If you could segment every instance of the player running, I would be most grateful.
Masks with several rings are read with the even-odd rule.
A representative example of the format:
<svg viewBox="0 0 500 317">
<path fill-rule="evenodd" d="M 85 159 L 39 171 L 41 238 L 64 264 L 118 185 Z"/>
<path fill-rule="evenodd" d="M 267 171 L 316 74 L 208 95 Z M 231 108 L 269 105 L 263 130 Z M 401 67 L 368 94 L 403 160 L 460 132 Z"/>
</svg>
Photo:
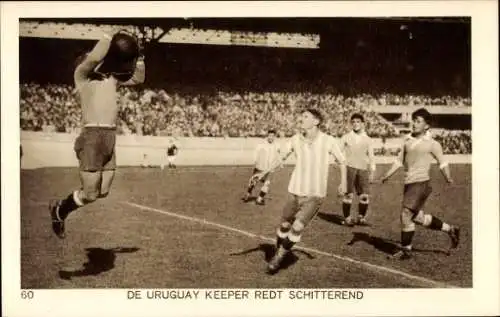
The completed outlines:
<svg viewBox="0 0 500 317">
<path fill-rule="evenodd" d="M 333 155 L 339 164 L 341 173 L 340 174 L 341 179 L 339 189 L 342 194 L 346 192 L 346 172 L 345 159 L 339 147 L 338 142 L 331 136 L 319 130 L 319 126 L 323 120 L 322 114 L 317 109 L 307 109 L 302 112 L 300 119 L 300 126 L 301 132 L 293 136 L 287 143 L 284 155 L 266 170 L 255 175 L 254 178 L 260 179 L 280 166 L 293 153 L 296 159 L 296 163 L 288 187 L 289 194 L 288 199 L 283 209 L 280 226 L 277 230 L 277 251 L 268 264 L 268 273 L 273 274 L 277 272 L 284 257 L 301 238 L 304 230 L 317 213 L 326 195 L 330 162 L 330 155 Z"/>
<path fill-rule="evenodd" d="M 244 202 L 248 202 L 257 183 L 255 175 L 264 171 L 268 170 L 272 163 L 278 159 L 280 154 L 280 147 L 276 139 L 276 131 L 271 128 L 268 132 L 266 140 L 258 145 L 255 151 L 255 166 L 247 188 L 247 191 L 242 199 Z M 269 191 L 270 182 L 270 173 L 266 173 L 259 181 L 263 183 L 255 204 L 264 205 L 265 203 L 264 199 Z"/>
<path fill-rule="evenodd" d="M 344 219 L 343 224 L 350 226 L 356 224 L 366 225 L 366 217 L 369 204 L 369 184 L 373 178 L 376 167 L 373 148 L 372 139 L 366 133 L 364 127 L 364 117 L 358 113 L 354 113 L 351 117 L 352 130 L 341 137 L 340 146 L 346 158 L 347 172 L 347 191 L 343 198 L 342 207 Z M 351 218 L 351 206 L 353 202 L 354 192 L 358 195 L 359 199 L 358 210 L 358 217 L 356 222 Z"/>
<path fill-rule="evenodd" d="M 116 123 L 118 111 L 117 94 L 117 86 L 122 85 L 135 85 L 144 82 L 145 76 L 145 67 L 144 60 L 140 53 L 139 44 L 133 35 L 120 31 L 112 36 L 106 35 L 98 41 L 92 51 L 84 56 L 74 71 L 74 77 L 75 85 L 79 95 L 82 108 L 82 131 L 75 141 L 74 150 L 79 161 L 81 188 L 74 191 L 65 198 L 60 200 L 51 201 L 49 206 L 53 231 L 60 238 L 65 238 L 65 220 L 71 212 L 100 198 L 105 198 L 108 194 L 114 177 L 116 166 L 115 144 L 116 134 Z"/>
<path fill-rule="evenodd" d="M 432 190 L 430 183 L 430 168 L 433 158 L 437 160 L 439 167 L 447 182 L 452 184 L 448 163 L 445 161 L 441 145 L 433 139 L 429 132 L 431 115 L 426 109 L 422 108 L 415 111 L 412 115 L 413 126 L 411 135 L 407 136 L 404 141 L 403 147 L 399 157 L 390 169 L 381 180 L 382 183 L 386 182 L 402 165 L 405 171 L 403 204 L 401 214 L 401 249 L 392 256 L 402 260 L 411 258 L 412 242 L 415 231 L 415 224 L 423 226 L 429 229 L 440 231 L 447 233 L 451 241 L 451 248 L 457 248 L 459 241 L 459 235 L 460 231 L 458 227 L 444 222 L 432 215 L 425 213 L 422 209 Z"/>
</svg>

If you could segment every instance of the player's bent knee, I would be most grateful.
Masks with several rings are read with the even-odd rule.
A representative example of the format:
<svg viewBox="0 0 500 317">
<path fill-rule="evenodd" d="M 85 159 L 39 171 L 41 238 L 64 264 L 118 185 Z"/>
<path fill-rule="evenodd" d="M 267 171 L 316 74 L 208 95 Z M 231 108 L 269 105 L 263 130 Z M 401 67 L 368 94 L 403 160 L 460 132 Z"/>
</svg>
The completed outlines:
<svg viewBox="0 0 500 317">
<path fill-rule="evenodd" d="M 414 216 L 413 221 L 418 224 L 426 227 L 430 225 L 432 221 L 432 216 L 428 214 L 425 214 L 423 210 L 421 210 Z"/>
<path fill-rule="evenodd" d="M 269 188 L 270 182 L 266 181 L 265 181 L 261 189 L 261 191 L 265 192 L 266 194 L 269 190 Z"/>
<path fill-rule="evenodd" d="M 97 192 L 84 192 L 84 195 L 83 199 L 86 204 L 91 203 L 97 200 L 98 196 L 99 196 Z"/>
<path fill-rule="evenodd" d="M 406 208 L 404 208 L 401 213 L 401 230 L 405 232 L 412 231 L 416 230 L 415 229 L 415 224 L 413 220 L 414 217 L 413 212 Z"/>
<path fill-rule="evenodd" d="M 288 229 L 288 231 L 291 227 L 293 225 L 289 222 L 283 221 L 280 225 L 281 228 Z"/>
<path fill-rule="evenodd" d="M 304 224 L 301 220 L 297 219 L 297 221 L 296 219 L 292 225 L 292 231 L 299 233 L 301 233 L 304 229 L 305 225 Z"/>
<path fill-rule="evenodd" d="M 347 193 L 344 195 L 343 202 L 346 203 L 351 204 L 353 202 L 354 194 L 352 193 Z"/>
<path fill-rule="evenodd" d="M 282 222 L 279 228 L 279 230 L 283 232 L 287 232 L 291 229 L 292 225 L 290 222 Z"/>
<path fill-rule="evenodd" d="M 300 220 L 296 219 L 293 224 L 292 223 L 291 229 L 288 235 L 288 239 L 293 243 L 295 243 L 299 242 L 301 238 L 302 232 L 303 231 L 305 226 L 303 222 Z"/>
<path fill-rule="evenodd" d="M 288 236 L 288 240 L 293 243 L 297 243 L 301 240 L 301 236 L 302 232 L 298 232 L 293 229 L 292 229 L 289 234 Z"/>
<path fill-rule="evenodd" d="M 424 214 L 422 210 L 419 211 L 419 212 L 414 215 L 413 220 L 416 223 L 420 225 L 423 225 L 424 221 Z"/>
<path fill-rule="evenodd" d="M 291 223 L 287 222 L 282 222 L 280 226 L 277 230 L 277 236 L 281 238 L 286 238 L 291 228 Z"/>
<path fill-rule="evenodd" d="M 365 204 L 369 204 L 369 195 L 367 194 L 361 194 L 359 200 L 360 198 L 360 203 Z"/>
</svg>

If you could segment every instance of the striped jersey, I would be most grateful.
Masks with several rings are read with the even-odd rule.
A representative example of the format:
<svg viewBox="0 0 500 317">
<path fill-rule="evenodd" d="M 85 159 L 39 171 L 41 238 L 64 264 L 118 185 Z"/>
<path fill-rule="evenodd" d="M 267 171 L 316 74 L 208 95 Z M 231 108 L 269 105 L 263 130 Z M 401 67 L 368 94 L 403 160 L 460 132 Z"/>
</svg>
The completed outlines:
<svg viewBox="0 0 500 317">
<path fill-rule="evenodd" d="M 435 158 L 439 164 L 443 164 L 445 162 L 441 145 L 435 140 L 432 137 L 428 132 L 425 135 L 419 138 L 415 138 L 410 135 L 405 137 L 403 147 L 399 158 L 404 167 L 405 174 L 404 179 L 405 184 L 426 181 L 430 179 L 430 168 Z"/>
<path fill-rule="evenodd" d="M 373 152 L 372 139 L 364 131 L 359 134 L 353 131 L 351 131 L 342 136 L 340 142 L 340 146 L 346 158 L 346 165 L 358 169 L 365 170 L 374 164 L 373 156 Z"/>
<path fill-rule="evenodd" d="M 255 166 L 258 170 L 263 171 L 270 169 L 273 163 L 279 159 L 280 155 L 280 147 L 279 143 L 275 141 L 271 143 L 267 141 L 261 143 L 256 147 L 255 154 Z"/>
<path fill-rule="evenodd" d="M 338 162 L 344 164 L 345 159 L 335 138 L 319 130 L 314 140 L 310 141 L 306 139 L 303 135 L 299 133 L 293 136 L 287 143 L 285 149 L 285 155 L 294 154 L 296 161 L 295 166 L 289 184 L 288 191 L 292 194 L 299 196 L 318 197 L 325 197 L 327 192 L 327 188 L 330 160 L 330 155 L 333 155 Z"/>
</svg>

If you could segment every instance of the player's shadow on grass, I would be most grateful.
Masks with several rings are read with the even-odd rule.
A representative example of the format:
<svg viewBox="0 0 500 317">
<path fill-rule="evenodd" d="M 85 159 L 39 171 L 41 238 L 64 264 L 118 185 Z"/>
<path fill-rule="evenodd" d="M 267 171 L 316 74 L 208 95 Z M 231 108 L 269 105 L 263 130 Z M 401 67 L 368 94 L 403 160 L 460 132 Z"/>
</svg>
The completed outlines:
<svg viewBox="0 0 500 317">
<path fill-rule="evenodd" d="M 246 201 L 243 201 L 246 203 L 255 202 L 257 198 L 257 196 L 249 196 Z"/>
<path fill-rule="evenodd" d="M 276 251 L 275 245 L 267 243 L 261 243 L 257 247 L 246 250 L 239 252 L 231 253 L 230 256 L 237 256 L 244 255 L 255 252 L 261 252 L 264 254 L 264 258 L 266 262 L 270 261 L 274 255 Z M 281 270 L 286 269 L 293 265 L 297 262 L 299 258 L 295 253 L 300 253 L 306 255 L 310 259 L 314 259 L 315 257 L 309 253 L 301 250 L 293 249 L 293 252 L 290 252 L 286 255 L 281 264 Z"/>
<path fill-rule="evenodd" d="M 110 270 L 115 267 L 115 261 L 117 253 L 131 253 L 135 252 L 139 250 L 139 248 L 133 247 L 119 247 L 115 248 L 108 249 L 96 248 L 88 248 L 86 249 L 88 261 L 83 264 L 83 268 L 78 270 L 72 271 L 59 270 L 59 277 L 62 279 L 69 280 L 73 277 L 77 277 L 94 275 L 94 276 Z"/>
<path fill-rule="evenodd" d="M 319 212 L 318 215 L 319 218 L 326 221 L 342 226 L 343 226 L 344 217 L 340 215 L 328 213 Z"/>
<path fill-rule="evenodd" d="M 390 239 L 384 239 L 379 237 L 373 236 L 363 232 L 353 232 L 353 238 L 346 244 L 353 245 L 357 242 L 361 241 L 373 246 L 376 249 L 386 254 L 391 255 L 397 252 L 400 248 L 398 242 Z M 449 251 L 447 251 L 436 249 L 426 249 L 412 248 L 413 252 L 424 253 L 432 253 L 449 255 Z"/>
</svg>

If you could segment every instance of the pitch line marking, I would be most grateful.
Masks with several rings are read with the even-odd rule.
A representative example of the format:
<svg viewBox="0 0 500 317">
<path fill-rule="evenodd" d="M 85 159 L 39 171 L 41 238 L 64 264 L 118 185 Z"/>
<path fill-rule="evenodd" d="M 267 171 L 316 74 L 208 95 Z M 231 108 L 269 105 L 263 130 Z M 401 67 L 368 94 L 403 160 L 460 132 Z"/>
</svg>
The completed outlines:
<svg viewBox="0 0 500 317">
<path fill-rule="evenodd" d="M 295 248 L 300 250 L 325 256 L 367 267 L 373 270 L 401 276 L 418 282 L 422 285 L 443 288 L 459 288 L 453 285 L 404 272 L 399 270 L 354 259 L 349 257 L 323 251 L 313 248 L 297 245 L 296 244 Z M 158 209 L 143 205 L 138 204 L 131 202 L 123 202 L 128 205 L 140 209 L 154 212 L 181 219 L 199 223 L 216 227 L 250 237 L 264 240 L 274 242 L 275 239 L 235 228 L 207 220 Z"/>
</svg>

